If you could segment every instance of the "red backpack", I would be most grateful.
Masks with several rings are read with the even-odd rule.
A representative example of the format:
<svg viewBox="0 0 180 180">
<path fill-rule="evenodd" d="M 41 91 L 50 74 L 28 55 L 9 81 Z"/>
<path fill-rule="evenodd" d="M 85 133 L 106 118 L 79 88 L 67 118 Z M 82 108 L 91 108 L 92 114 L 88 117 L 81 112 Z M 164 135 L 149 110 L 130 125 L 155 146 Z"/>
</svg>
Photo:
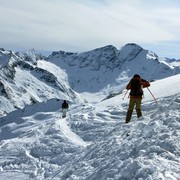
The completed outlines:
<svg viewBox="0 0 180 180">
<path fill-rule="evenodd" d="M 143 95 L 143 91 L 141 87 L 141 79 L 139 78 L 133 78 L 132 80 L 131 78 L 130 85 L 131 83 L 131 88 L 130 95 L 133 96 L 142 96 Z"/>
</svg>

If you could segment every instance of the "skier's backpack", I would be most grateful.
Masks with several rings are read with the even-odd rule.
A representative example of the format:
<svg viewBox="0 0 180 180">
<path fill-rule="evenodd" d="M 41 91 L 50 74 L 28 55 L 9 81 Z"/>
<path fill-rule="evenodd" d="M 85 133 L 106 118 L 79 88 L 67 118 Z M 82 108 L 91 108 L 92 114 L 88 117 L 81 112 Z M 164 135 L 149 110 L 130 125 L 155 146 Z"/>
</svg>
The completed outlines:
<svg viewBox="0 0 180 180">
<path fill-rule="evenodd" d="M 130 83 L 131 85 L 131 90 L 130 95 L 133 96 L 142 96 L 143 95 L 143 91 L 141 87 L 141 82 L 140 78 L 133 78 Z"/>
</svg>

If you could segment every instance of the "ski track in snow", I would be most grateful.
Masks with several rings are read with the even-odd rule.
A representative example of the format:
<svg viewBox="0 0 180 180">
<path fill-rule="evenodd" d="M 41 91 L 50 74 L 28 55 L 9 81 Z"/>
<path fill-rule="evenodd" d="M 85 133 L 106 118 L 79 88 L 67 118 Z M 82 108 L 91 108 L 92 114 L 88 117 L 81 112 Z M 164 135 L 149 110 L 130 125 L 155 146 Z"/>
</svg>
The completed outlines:
<svg viewBox="0 0 180 180">
<path fill-rule="evenodd" d="M 68 113 L 67 118 L 61 119 L 61 111 L 45 112 L 38 112 L 32 115 L 28 115 L 18 119 L 19 122 L 14 121 L 10 122 L 3 121 L 3 125 L 0 132 L 1 137 L 0 148 L 0 180 L 19 179 L 25 180 L 30 179 L 41 180 L 46 179 L 77 180 L 75 179 L 84 180 L 113 180 L 143 180 L 180 180 L 180 143 L 179 139 L 180 133 L 180 114 L 179 110 L 180 104 L 180 97 L 178 93 L 170 96 L 163 97 L 156 102 L 148 98 L 143 100 L 142 108 L 143 116 L 142 120 L 137 120 L 134 110 L 131 123 L 127 124 L 124 123 L 128 105 L 127 100 L 120 103 L 120 95 L 109 100 L 96 103 L 76 104 L 71 106 Z"/>
<path fill-rule="evenodd" d="M 61 132 L 63 133 L 64 137 L 65 137 L 74 144 L 76 144 L 78 146 L 84 146 L 84 147 L 88 145 L 89 144 L 85 142 L 71 130 L 67 123 L 66 118 L 60 119 L 58 117 L 58 121 L 57 119 L 56 122 L 59 127 Z"/>
</svg>

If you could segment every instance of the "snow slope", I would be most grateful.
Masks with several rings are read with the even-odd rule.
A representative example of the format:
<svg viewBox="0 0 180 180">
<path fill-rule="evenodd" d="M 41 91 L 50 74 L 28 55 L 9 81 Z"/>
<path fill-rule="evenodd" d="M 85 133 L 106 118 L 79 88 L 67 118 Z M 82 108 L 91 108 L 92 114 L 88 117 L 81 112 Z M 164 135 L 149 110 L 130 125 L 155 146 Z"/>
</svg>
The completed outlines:
<svg viewBox="0 0 180 180">
<path fill-rule="evenodd" d="M 5 117 L 0 118 L 0 180 L 20 179 L 23 180 L 31 179 L 36 180 L 53 179 L 70 180 L 113 180 L 161 180 L 180 180 L 180 143 L 179 139 L 180 133 L 180 114 L 179 110 L 180 104 L 180 75 L 176 75 L 170 77 L 152 82 L 150 88 L 152 92 L 157 99 L 158 103 L 155 102 L 148 90 L 145 90 L 145 98 L 143 99 L 142 110 L 144 118 L 138 121 L 134 112 L 131 122 L 127 126 L 124 122 L 126 113 L 128 106 L 128 100 L 127 96 L 123 101 L 124 92 L 109 99 L 101 101 L 104 96 L 104 89 L 98 93 L 84 93 L 83 96 L 87 99 L 87 103 L 71 103 L 67 118 L 62 119 L 59 108 L 62 101 L 55 99 L 37 103 L 15 111 L 10 113 Z M 125 135 L 129 132 L 129 136 Z"/>
<path fill-rule="evenodd" d="M 54 98 L 61 99 L 65 99 L 71 102 L 79 102 L 85 100 L 78 93 L 97 93 L 104 90 L 104 98 L 113 94 L 119 94 L 122 90 L 129 79 L 136 73 L 141 73 L 140 75 L 149 81 L 163 78 L 180 73 L 180 69 L 178 65 L 178 61 L 169 60 L 161 59 L 154 53 L 144 49 L 136 44 L 127 44 L 119 50 L 111 45 L 81 53 L 73 53 L 61 51 L 52 53 L 49 57 L 45 57 L 36 53 L 32 50 L 26 53 L 21 53 L 0 49 L 0 98 L 2 103 L 0 103 L 0 117 L 5 116 L 9 113 L 18 109 L 22 109 L 28 105 L 32 105 L 35 103 L 46 101 Z"/>
<path fill-rule="evenodd" d="M 0 110 L 0 116 L 4 116 L 10 112 L 19 109 L 23 109 L 27 105 L 31 105 L 35 103 L 40 102 L 46 101 L 53 98 L 61 99 L 65 99 L 71 101 L 79 101 L 78 93 L 74 92 L 70 87 L 68 81 L 68 76 L 65 71 L 64 71 L 59 67 L 54 64 L 47 61 L 41 57 L 32 53 L 28 54 L 20 54 L 13 52 L 0 49 L 0 95 L 1 99 Z"/>
</svg>

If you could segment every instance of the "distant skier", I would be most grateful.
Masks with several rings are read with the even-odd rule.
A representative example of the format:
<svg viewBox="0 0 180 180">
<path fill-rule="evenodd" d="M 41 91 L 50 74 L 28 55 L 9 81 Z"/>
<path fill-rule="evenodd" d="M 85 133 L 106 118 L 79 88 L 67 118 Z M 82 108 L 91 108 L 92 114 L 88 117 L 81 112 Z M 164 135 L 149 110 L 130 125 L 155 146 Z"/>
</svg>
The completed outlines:
<svg viewBox="0 0 180 180">
<path fill-rule="evenodd" d="M 137 116 L 138 118 L 142 116 L 141 108 L 141 104 L 143 93 L 143 88 L 149 87 L 150 85 L 151 84 L 147 81 L 143 79 L 141 79 L 140 75 L 136 74 L 135 74 L 126 87 L 127 90 L 130 90 L 130 97 L 129 106 L 126 117 L 126 123 L 129 123 L 130 122 L 134 107 L 135 106 L 136 106 L 136 110 Z"/>
<path fill-rule="evenodd" d="M 65 99 L 64 102 L 62 104 L 62 118 L 65 118 L 66 116 L 67 111 L 69 107 L 68 103 L 67 103 Z"/>
</svg>

